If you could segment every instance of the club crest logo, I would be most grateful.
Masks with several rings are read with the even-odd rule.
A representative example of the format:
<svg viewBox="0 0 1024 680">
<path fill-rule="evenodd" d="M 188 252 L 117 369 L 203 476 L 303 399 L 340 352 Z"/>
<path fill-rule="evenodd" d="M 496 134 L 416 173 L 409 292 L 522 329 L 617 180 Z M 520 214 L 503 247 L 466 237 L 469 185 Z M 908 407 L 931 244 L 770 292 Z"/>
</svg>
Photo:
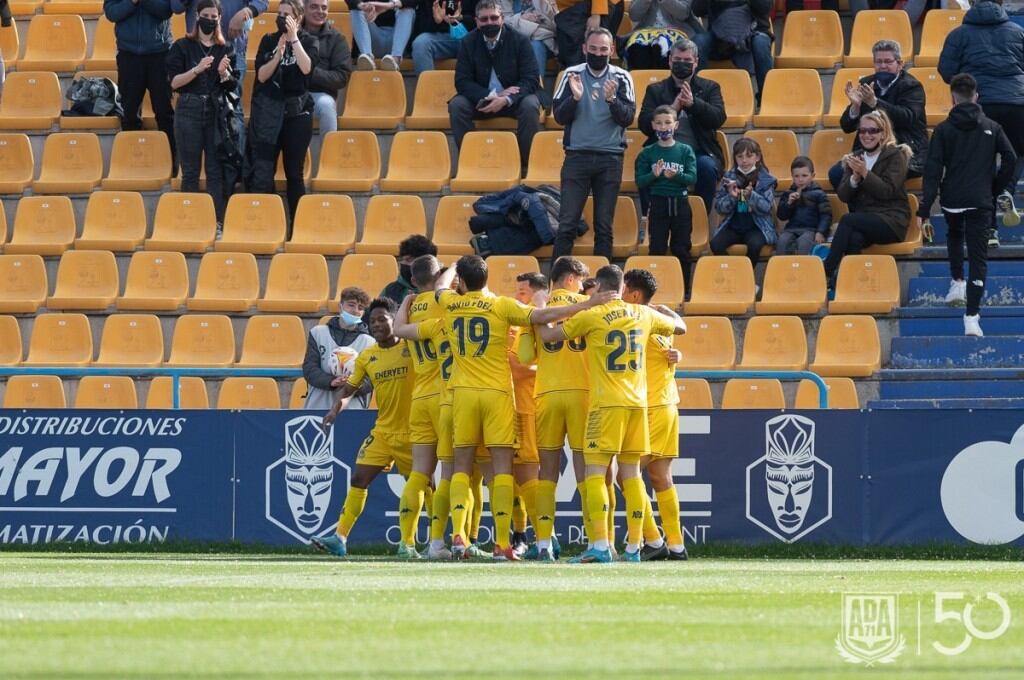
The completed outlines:
<svg viewBox="0 0 1024 680">
<path fill-rule="evenodd" d="M 340 491 L 349 487 L 351 469 L 335 457 L 333 451 L 333 428 L 326 433 L 322 430 L 319 417 L 304 415 L 285 422 L 283 456 L 266 468 L 265 485 L 266 519 L 301 542 L 308 543 L 311 537 L 325 535 L 335 527 L 324 519 L 338 512 L 344 493 L 334 493 L 335 486 Z"/>
<path fill-rule="evenodd" d="M 808 418 L 796 415 L 783 415 L 767 420 L 765 427 L 765 454 L 746 468 L 746 515 L 749 520 L 782 542 L 794 543 L 830 520 L 832 515 L 832 467 L 815 455 L 815 423 Z"/>
<path fill-rule="evenodd" d="M 905 637 L 899 632 L 899 600 L 896 594 L 844 594 L 841 603 L 842 628 L 835 640 L 836 650 L 844 660 L 850 663 L 863 663 L 869 667 L 876 663 L 883 664 L 893 663 L 906 647 Z"/>
</svg>

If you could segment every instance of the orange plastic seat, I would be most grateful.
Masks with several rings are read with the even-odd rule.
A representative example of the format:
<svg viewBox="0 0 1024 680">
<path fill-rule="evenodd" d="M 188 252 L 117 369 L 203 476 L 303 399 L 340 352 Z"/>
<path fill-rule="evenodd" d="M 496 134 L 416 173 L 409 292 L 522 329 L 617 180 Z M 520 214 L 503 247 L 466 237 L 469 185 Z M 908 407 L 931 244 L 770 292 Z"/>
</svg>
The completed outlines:
<svg viewBox="0 0 1024 680">
<path fill-rule="evenodd" d="M 869 67 L 843 68 L 837 69 L 833 78 L 828 111 L 822 118 L 823 125 L 828 128 L 834 128 L 839 126 L 842 114 L 848 108 L 850 103 L 846 93 L 847 82 L 856 87 L 862 77 L 870 75 L 874 72 L 873 68 Z M 827 173 L 822 171 L 823 175 Z"/>
<path fill-rule="evenodd" d="M 242 312 L 248 311 L 259 297 L 260 289 L 260 279 L 255 257 L 250 253 L 220 253 L 205 253 L 201 260 L 196 280 L 195 294 L 187 300 L 187 308 L 191 311 L 209 311 Z"/>
<path fill-rule="evenodd" d="M 45 71 L 68 72 L 76 70 L 85 62 L 87 43 L 85 26 L 81 17 L 74 14 L 64 15 L 35 15 L 30 21 L 23 55 L 19 62 L 19 68 L 28 71 Z"/>
<path fill-rule="evenodd" d="M 406 129 L 447 131 L 450 127 L 450 119 L 447 102 L 455 96 L 454 70 L 434 70 L 422 72 L 417 78 L 412 113 L 406 118 L 405 125 Z"/>
<path fill-rule="evenodd" d="M 697 257 L 708 248 L 710 236 L 710 231 L 708 214 L 702 198 L 698 196 L 690 195 L 688 200 L 692 216 L 691 247 L 690 251 L 691 257 Z"/>
<path fill-rule="evenodd" d="M 102 14 L 103 10 L 103 4 L 102 0 L 47 0 L 43 5 L 43 14 L 74 14 L 97 15 Z"/>
<path fill-rule="evenodd" d="M 293 382 L 290 391 L 288 408 L 292 410 L 298 410 L 304 408 L 306 398 L 308 395 L 308 385 L 305 379 L 300 377 Z"/>
<path fill-rule="evenodd" d="M 749 74 L 744 69 L 705 69 L 700 72 L 700 76 L 717 82 L 720 86 L 727 117 L 723 127 L 728 128 L 744 128 L 753 119 L 755 103 L 753 90 Z"/>
<path fill-rule="evenodd" d="M 806 336 L 801 318 L 794 316 L 757 316 L 748 321 L 744 335 L 742 358 L 739 366 L 740 370 L 804 370 L 807 366 L 808 356 Z"/>
<path fill-rule="evenodd" d="M 20 254 L 59 255 L 72 246 L 76 233 L 76 225 L 73 207 L 70 199 L 65 196 L 30 196 L 19 199 L 17 206 L 13 234 L 10 242 L 3 247 L 6 254 Z"/>
<path fill-rule="evenodd" d="M 515 297 L 517 286 L 516 277 L 521 274 L 541 271 L 537 258 L 530 256 L 502 255 L 494 255 L 487 258 L 488 274 L 488 282 L 487 286 L 494 294 L 511 297 Z"/>
<path fill-rule="evenodd" d="M 119 276 L 116 259 L 111 251 L 105 250 L 69 250 L 61 255 L 54 294 L 47 299 L 47 307 L 51 309 L 72 310 L 104 310 L 112 304 L 119 292 Z"/>
<path fill-rule="evenodd" d="M 834 189 L 828 178 L 828 170 L 841 159 L 843 155 L 851 151 L 854 139 L 856 133 L 844 133 L 841 129 L 817 130 L 811 139 L 808 155 L 814 164 L 815 172 L 815 180 L 822 188 L 827 190 Z M 779 189 L 789 189 L 780 185 Z"/>
<path fill-rule="evenodd" d="M 541 131 L 535 135 L 531 147 L 527 173 L 522 183 L 532 186 L 547 184 L 560 187 L 560 180 L 561 170 L 565 157 L 562 131 Z M 624 160 L 623 169 L 625 175 L 626 165 Z"/>
<path fill-rule="evenodd" d="M 829 312 L 833 314 L 889 314 L 900 302 L 900 281 L 895 259 L 890 255 L 862 255 L 845 255 L 841 261 L 837 279 L 835 299 L 829 303 Z"/>
<path fill-rule="evenodd" d="M 3 405 L 4 409 L 29 408 L 65 408 L 67 403 L 61 379 L 57 376 L 42 376 L 18 375 L 8 377 L 5 386 Z"/>
<path fill-rule="evenodd" d="M 376 71 L 353 71 L 346 90 L 344 111 L 339 118 L 338 125 L 340 129 L 394 129 L 404 120 L 406 109 L 406 97 L 403 77 L 400 72 Z"/>
<path fill-rule="evenodd" d="M 713 409 L 713 401 L 710 386 L 706 380 L 689 378 L 691 379 L 677 379 L 676 384 L 679 401 L 677 407 L 681 410 L 689 409 L 693 410 L 704 409 Z"/>
<path fill-rule="evenodd" d="M 783 33 L 781 49 L 774 63 L 774 68 L 795 68 L 830 69 L 843 59 L 843 31 L 838 12 L 830 10 L 788 11 L 785 18 L 785 29 Z"/>
<path fill-rule="evenodd" d="M 279 312 L 312 313 L 321 311 L 326 305 L 330 292 L 330 284 L 326 259 L 323 255 L 312 253 L 281 253 L 272 257 L 264 295 L 256 304 L 258 310 L 262 312 Z"/>
<path fill-rule="evenodd" d="M 102 181 L 103 189 L 130 191 L 159 190 L 170 182 L 172 162 L 170 148 L 166 135 L 161 131 L 123 131 L 115 136 L 110 158 L 110 168 L 107 178 Z"/>
<path fill-rule="evenodd" d="M 873 63 L 872 46 L 880 40 L 892 40 L 900 44 L 903 61 L 913 63 L 913 39 L 912 30 L 907 13 L 899 8 L 891 10 L 861 10 L 855 13 L 848 54 L 844 59 L 844 66 L 853 67 L 871 67 Z"/>
<path fill-rule="evenodd" d="M 75 241 L 75 248 L 84 249 L 122 251 L 133 251 L 142 244 L 146 236 L 147 228 L 145 205 L 141 194 L 136 192 L 106 191 L 98 191 L 90 194 L 85 213 L 82 236 Z"/>
<path fill-rule="evenodd" d="M 231 320 L 225 315 L 185 314 L 177 317 L 167 366 L 222 367 L 231 367 L 235 362 L 235 341 Z"/>
<path fill-rule="evenodd" d="M 338 131 L 329 133 L 323 138 L 317 174 L 311 183 L 313 190 L 319 192 L 368 192 L 379 181 L 381 173 L 381 158 L 376 134 L 371 131 Z"/>
<path fill-rule="evenodd" d="M 24 365 L 43 366 L 87 366 L 92 362 L 93 352 L 93 343 L 90 325 L 87 317 L 80 313 L 50 313 L 37 315 L 34 321 L 27 359 Z"/>
<path fill-rule="evenodd" d="M 855 383 L 850 377 L 826 377 L 824 380 L 828 389 L 828 408 L 833 409 L 859 409 L 860 405 Z M 800 380 L 795 399 L 794 409 L 818 409 L 820 404 L 818 386 L 810 380 Z"/>
<path fill-rule="evenodd" d="M 505 131 L 478 131 L 466 133 L 459 153 L 458 168 L 455 178 L 451 180 L 450 187 L 453 192 L 492 192 L 505 190 L 520 183 L 521 164 L 517 140 L 514 133 Z"/>
<path fill-rule="evenodd" d="M 344 257 L 339 272 L 335 295 L 328 305 L 330 311 L 336 314 L 339 310 L 341 291 L 347 287 L 354 286 L 363 289 L 371 298 L 376 296 L 389 284 L 397 279 L 399 274 L 399 268 L 395 256 L 387 254 L 351 254 Z"/>
<path fill-rule="evenodd" d="M 54 72 L 20 70 L 6 75 L 3 96 L 0 100 L 0 129 L 6 130 L 19 129 L 34 129 L 49 130 L 59 120 L 63 97 L 57 76 Z"/>
<path fill-rule="evenodd" d="M 299 200 L 294 219 L 291 239 L 285 243 L 285 251 L 291 253 L 318 253 L 324 255 L 343 255 L 351 251 L 354 247 L 356 236 L 356 221 L 354 205 L 350 196 L 338 194 L 307 194 Z"/>
<path fill-rule="evenodd" d="M 863 249 L 866 254 L 910 255 L 923 245 L 923 236 L 920 228 L 917 223 L 916 214 L 919 206 L 917 196 L 912 193 L 908 193 L 908 201 L 910 208 L 910 215 L 908 227 L 905 238 L 902 242 L 885 245 L 876 244 Z"/>
<path fill-rule="evenodd" d="M 441 254 L 458 255 L 469 255 L 475 253 L 468 241 L 472 235 L 469 226 L 469 219 L 476 214 L 473 208 L 474 203 L 480 197 L 475 195 L 460 195 L 456 196 L 442 196 L 438 203 L 433 224 L 432 240 Z"/>
<path fill-rule="evenodd" d="M 815 360 L 809 370 L 824 376 L 869 377 L 881 367 L 881 352 L 878 328 L 874 318 L 867 315 L 844 315 L 823 317 L 817 336 Z"/>
<path fill-rule="evenodd" d="M 2 51 L 6 68 L 9 72 L 16 68 L 20 51 L 20 40 L 17 27 L 13 21 L 10 26 L 0 27 L 0 51 Z"/>
<path fill-rule="evenodd" d="M 446 133 L 437 131 L 403 131 L 397 133 L 392 139 L 387 176 L 380 180 L 381 192 L 439 192 L 448 184 L 451 174 L 451 158 Z"/>
<path fill-rule="evenodd" d="M 414 195 L 376 195 L 371 197 L 367 205 L 362 238 L 355 245 L 355 252 L 362 254 L 392 254 L 397 255 L 400 242 L 412 234 L 427 235 L 425 211 L 421 197 Z"/>
<path fill-rule="evenodd" d="M 189 292 L 189 273 L 184 255 L 180 252 L 160 251 L 142 251 L 133 254 L 128 267 L 124 295 L 116 299 L 115 303 L 118 310 L 170 311 L 176 311 L 184 304 Z"/>
<path fill-rule="evenodd" d="M 66 115 L 62 113 L 58 122 L 62 130 L 97 129 L 108 129 L 115 130 L 120 128 L 121 121 L 117 115 L 95 116 L 84 116 Z M 116 70 L 88 70 L 75 72 L 72 80 L 78 80 L 84 78 L 109 78 L 114 84 L 118 84 L 118 75 Z M 63 110 L 70 110 L 74 102 L 66 99 Z"/>
<path fill-rule="evenodd" d="M 743 256 L 703 256 L 697 262 L 693 276 L 691 300 L 685 304 L 686 314 L 715 314 L 738 315 L 747 313 L 754 304 L 755 292 L 754 273 L 749 259 Z"/>
<path fill-rule="evenodd" d="M 103 170 L 103 157 L 98 136 L 93 133 L 61 133 L 49 133 L 45 142 L 39 178 L 32 185 L 33 192 L 37 194 L 65 194 L 90 192 L 100 184 Z"/>
<path fill-rule="evenodd" d="M 820 122 L 824 107 L 821 83 L 817 71 L 811 68 L 774 68 L 767 73 L 759 113 L 753 116 L 754 127 L 813 127 Z"/>
<path fill-rule="evenodd" d="M 298 316 L 286 315 L 267 315 L 252 316 L 246 325 L 241 352 L 241 357 L 235 366 L 292 367 L 300 367 L 304 358 L 307 340 L 302 321 Z"/>
<path fill-rule="evenodd" d="M 215 243 L 215 250 L 223 252 L 244 252 L 260 254 L 273 254 L 282 248 L 285 238 L 287 224 L 284 203 L 278 194 L 235 194 L 229 199 L 224 218 L 222 238 Z"/>
<path fill-rule="evenodd" d="M 633 122 L 630 127 L 636 128 L 638 124 L 638 120 L 639 112 L 645 97 L 646 91 L 650 85 L 663 81 L 670 76 L 670 71 L 666 69 L 636 69 L 629 72 L 633 79 L 634 89 L 634 100 L 636 103 L 636 115 Z"/>
<path fill-rule="evenodd" d="M 625 130 L 625 136 L 626 148 L 624 153 L 622 178 L 620 191 L 625 192 L 634 192 L 638 191 L 635 180 L 635 168 L 636 158 L 642 150 L 646 137 L 640 130 Z M 560 187 L 560 176 L 558 185 Z M 530 182 L 524 180 L 525 184 Z M 564 150 L 561 152 L 564 157 Z M 532 156 L 532 146 L 531 148 L 531 158 Z M 536 136 L 534 143 L 536 145 Z"/>
<path fill-rule="evenodd" d="M 155 211 L 152 237 L 145 240 L 145 250 L 178 251 L 185 253 L 203 253 L 214 244 L 217 222 L 214 205 L 211 195 L 204 193 L 180 193 L 173 192 L 161 194 Z"/>
<path fill-rule="evenodd" d="M 925 13 L 920 38 L 920 49 L 914 60 L 915 65 L 919 67 L 933 67 L 937 66 L 940 53 L 946 38 L 950 32 L 962 24 L 965 11 L 959 10 L 930 9 Z"/>
<path fill-rule="evenodd" d="M 11 313 L 35 313 L 44 303 L 48 294 L 48 280 L 44 260 L 37 254 L 2 254 L 0 258 L 0 312 Z"/>
<path fill-rule="evenodd" d="M 817 314 L 825 307 L 827 291 L 823 262 L 818 256 L 777 255 L 769 259 L 763 283 L 762 300 L 755 305 L 757 314 Z"/>
<path fill-rule="evenodd" d="M 29 138 L 26 134 L 0 134 L 0 194 L 20 194 L 32 183 L 34 172 L 34 156 Z"/>
<path fill-rule="evenodd" d="M 609 259 L 603 256 L 587 255 L 573 255 L 576 259 L 581 261 L 587 268 L 590 275 L 594 275 L 601 267 L 606 266 L 610 264 Z"/>
<path fill-rule="evenodd" d="M 217 403 L 217 408 L 222 410 L 231 409 L 239 410 L 260 409 L 281 409 L 279 389 L 276 382 L 273 378 L 265 377 L 228 377 L 221 383 Z"/>
<path fill-rule="evenodd" d="M 736 345 L 731 321 L 727 317 L 711 316 L 687 316 L 685 320 L 687 331 L 684 335 L 674 336 L 674 345 L 683 354 L 682 359 L 678 366 L 678 370 L 732 370 L 736 363 Z"/>
<path fill-rule="evenodd" d="M 785 408 L 785 399 L 780 380 L 774 379 L 742 379 L 734 378 L 727 381 L 723 394 L 722 409 L 766 409 L 773 410 Z"/>
<path fill-rule="evenodd" d="M 180 377 L 179 407 L 185 409 L 208 409 L 210 404 L 204 379 L 200 377 Z M 150 409 L 169 409 L 173 407 L 172 390 L 172 378 L 168 376 L 153 377 L 149 385 L 145 408 Z"/>
<path fill-rule="evenodd" d="M 18 321 L 14 316 L 4 315 L 0 317 L 0 366 L 15 366 L 21 363 L 22 357 L 22 340 Z"/>
<path fill-rule="evenodd" d="M 788 188 L 792 182 L 791 171 L 791 163 L 794 157 L 801 155 L 799 144 L 795 133 L 790 130 L 767 130 L 753 129 L 745 132 L 744 136 L 755 140 L 761 146 L 763 163 L 777 179 L 779 188 Z"/>
<path fill-rule="evenodd" d="M 949 88 L 935 67 L 919 67 L 909 69 L 910 74 L 920 81 L 925 91 L 925 110 L 928 127 L 934 126 L 946 119 L 952 106 L 952 100 Z"/>
<path fill-rule="evenodd" d="M 73 408 L 80 409 L 138 409 L 137 395 L 133 379 L 127 376 L 85 376 L 79 379 Z"/>
<path fill-rule="evenodd" d="M 633 269 L 644 269 L 649 271 L 656 277 L 658 285 L 657 291 L 651 301 L 655 304 L 662 304 L 675 309 L 682 306 L 685 295 L 685 287 L 682 270 L 678 259 L 672 256 L 633 256 L 628 258 L 625 263 L 624 272 Z"/>
<path fill-rule="evenodd" d="M 84 69 L 89 70 L 113 70 L 117 69 L 116 60 L 117 50 L 116 46 L 115 27 L 114 23 L 107 20 L 105 16 L 100 16 L 96 21 L 91 53 L 84 63 Z"/>
</svg>

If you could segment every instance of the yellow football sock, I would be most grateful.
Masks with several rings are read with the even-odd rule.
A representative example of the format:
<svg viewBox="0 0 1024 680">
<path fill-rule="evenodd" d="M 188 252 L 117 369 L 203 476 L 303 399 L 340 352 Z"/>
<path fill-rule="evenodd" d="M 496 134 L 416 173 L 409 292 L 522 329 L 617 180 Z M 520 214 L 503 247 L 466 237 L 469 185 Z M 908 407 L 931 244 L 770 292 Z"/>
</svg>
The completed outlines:
<svg viewBox="0 0 1024 680">
<path fill-rule="evenodd" d="M 496 474 L 493 479 L 492 492 L 490 501 L 492 514 L 494 519 L 495 533 L 494 543 L 496 548 L 501 547 L 508 547 L 512 520 L 514 477 L 509 474 Z"/>
<path fill-rule="evenodd" d="M 520 485 L 519 490 L 523 505 L 529 519 L 533 525 L 536 534 L 537 514 L 537 498 L 538 480 L 532 479 Z"/>
<path fill-rule="evenodd" d="M 645 501 L 646 495 L 643 482 L 639 476 L 623 480 L 622 488 L 626 503 L 627 533 L 627 545 L 637 546 L 642 542 L 643 533 Z"/>
<path fill-rule="evenodd" d="M 592 543 L 594 541 L 589 511 L 587 485 L 585 480 L 577 482 L 577 488 L 580 498 L 581 513 L 585 532 L 588 543 Z"/>
<path fill-rule="evenodd" d="M 528 519 L 525 501 L 520 494 L 516 492 L 518 488 L 514 487 L 512 518 L 512 530 L 518 533 L 525 533 L 527 529 Z"/>
<path fill-rule="evenodd" d="M 553 533 L 553 526 L 556 509 L 556 482 L 542 480 L 537 483 L 536 498 L 536 510 L 535 531 L 537 540 L 549 540 Z"/>
<path fill-rule="evenodd" d="M 675 486 L 671 485 L 668 489 L 656 492 L 657 502 L 662 524 L 666 537 L 666 542 L 671 546 L 678 546 L 684 544 L 680 521 L 678 493 Z"/>
<path fill-rule="evenodd" d="M 475 472 L 471 481 L 471 489 L 473 493 L 474 503 L 471 509 L 470 515 L 469 536 L 471 540 L 475 542 L 478 538 L 481 522 L 481 518 L 483 510 L 483 492 L 484 486 L 482 474 Z"/>
<path fill-rule="evenodd" d="M 608 541 L 608 516 L 610 507 L 607 487 L 604 481 L 604 474 L 591 476 L 586 478 L 587 494 L 587 511 L 590 517 L 592 533 L 590 537 L 592 546 L 600 541 Z"/>
<path fill-rule="evenodd" d="M 412 471 L 404 487 L 399 508 L 399 516 L 401 539 L 406 545 L 415 545 L 415 532 L 423 505 L 425 491 L 429 488 L 430 480 L 426 475 Z"/>
<path fill-rule="evenodd" d="M 653 516 L 653 508 L 648 494 L 644 493 L 644 499 L 645 503 L 643 525 L 643 535 L 645 543 L 650 543 L 655 542 L 661 538 L 658 528 Z"/>
<path fill-rule="evenodd" d="M 453 541 L 456 536 L 466 538 L 467 516 L 471 499 L 468 474 L 462 473 L 455 473 L 450 483 L 450 507 L 452 523 L 452 531 Z"/>
<path fill-rule="evenodd" d="M 614 483 L 611 485 L 606 485 L 606 492 L 608 500 L 608 512 L 606 521 L 607 525 L 607 537 L 610 545 L 614 546 L 616 542 L 616 535 L 615 514 L 617 503 Z"/>
<path fill-rule="evenodd" d="M 442 479 L 433 495 L 433 503 L 431 509 L 431 540 L 443 540 L 450 512 L 450 491 L 451 481 Z"/>
<path fill-rule="evenodd" d="M 341 536 L 347 538 L 353 526 L 361 514 L 365 506 L 368 492 L 367 489 L 351 487 L 344 503 L 342 512 L 339 519 L 337 533 Z"/>
</svg>

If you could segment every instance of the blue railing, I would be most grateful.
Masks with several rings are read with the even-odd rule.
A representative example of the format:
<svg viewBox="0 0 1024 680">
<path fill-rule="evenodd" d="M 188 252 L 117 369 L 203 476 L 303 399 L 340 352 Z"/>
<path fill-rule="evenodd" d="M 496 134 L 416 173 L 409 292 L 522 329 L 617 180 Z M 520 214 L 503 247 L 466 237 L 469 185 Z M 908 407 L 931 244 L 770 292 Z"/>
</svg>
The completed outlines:
<svg viewBox="0 0 1024 680">
<path fill-rule="evenodd" d="M 819 394 L 819 408 L 828 409 L 828 386 L 818 374 L 808 371 L 772 371 L 750 370 L 725 370 L 691 371 L 680 370 L 675 373 L 675 378 L 698 378 L 724 380 L 735 378 L 773 378 L 783 380 L 797 380 L 808 379 L 816 384 Z"/>
</svg>

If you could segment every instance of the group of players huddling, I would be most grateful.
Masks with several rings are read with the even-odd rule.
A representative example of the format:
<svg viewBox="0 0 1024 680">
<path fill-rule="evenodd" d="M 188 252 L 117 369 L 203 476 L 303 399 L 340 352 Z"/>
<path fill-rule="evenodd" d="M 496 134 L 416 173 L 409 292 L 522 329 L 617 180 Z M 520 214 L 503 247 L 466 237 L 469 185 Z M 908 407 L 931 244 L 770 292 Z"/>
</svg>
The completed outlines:
<svg viewBox="0 0 1024 680">
<path fill-rule="evenodd" d="M 368 485 L 394 463 L 406 481 L 400 504 L 400 557 L 420 559 L 415 542 L 416 525 L 425 503 L 432 519 L 427 559 L 557 560 L 560 549 L 554 531 L 557 486 L 566 438 L 571 450 L 589 549 L 571 561 L 585 563 L 687 558 L 680 523 L 677 493 L 670 474 L 671 461 L 678 455 L 678 396 L 673 376 L 680 357 L 669 336 L 685 333 L 685 323 L 669 308 L 649 305 L 658 285 L 651 272 L 604 266 L 595 273 L 596 286 L 589 298 L 580 291 L 590 272 L 580 260 L 563 256 L 553 263 L 549 281 L 539 273 L 518 276 L 517 300 L 487 291 L 488 267 L 478 255 L 461 257 L 454 268 L 442 269 L 436 257 L 425 255 L 412 262 L 412 282 L 420 292 L 407 297 L 399 309 L 391 300 L 375 299 L 368 308 L 368 325 L 378 344 L 361 352 L 336 404 L 323 419 L 327 429 L 366 378 L 374 386 L 379 412 L 374 428 L 361 447 L 335 534 L 311 540 L 316 549 L 344 558 L 347 539 L 366 502 Z M 488 484 L 494 527 L 493 555 L 477 546 L 483 480 Z M 625 500 L 627 539 L 620 558 L 615 550 L 614 485 L 617 479 Z M 658 529 L 642 474 L 645 468 L 655 493 L 665 537 Z M 536 543 L 526 546 L 526 518 L 534 527 Z M 451 517 L 451 549 L 443 538 Z M 434 489 L 433 477 L 440 462 L 440 480 Z"/>
</svg>

